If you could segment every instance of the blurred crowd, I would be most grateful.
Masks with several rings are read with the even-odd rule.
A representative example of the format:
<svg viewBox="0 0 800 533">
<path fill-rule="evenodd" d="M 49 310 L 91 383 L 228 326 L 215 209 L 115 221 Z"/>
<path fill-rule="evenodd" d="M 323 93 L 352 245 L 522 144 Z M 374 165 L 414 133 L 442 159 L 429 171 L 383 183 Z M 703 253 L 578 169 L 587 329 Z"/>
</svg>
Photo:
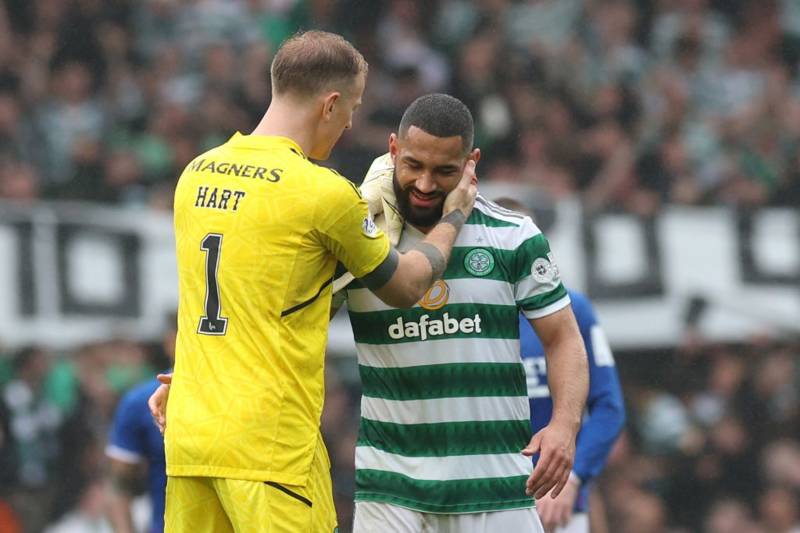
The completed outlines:
<svg viewBox="0 0 800 533">
<path fill-rule="evenodd" d="M 656 353 L 635 353 L 617 360 L 630 413 L 628 428 L 616 445 L 598 488 L 599 497 L 605 502 L 611 531 L 623 533 L 699 532 L 710 533 L 800 533 L 800 342 L 778 342 L 762 337 L 747 345 L 732 346 L 692 341 L 679 349 Z"/>
<path fill-rule="evenodd" d="M 677 349 L 651 353 L 627 352 L 616 355 L 628 407 L 629 423 L 613 452 L 605 473 L 599 478 L 594 496 L 604 509 L 608 527 L 596 533 L 800 533 L 800 342 L 757 339 L 747 346 L 694 342 Z M 108 459 L 104 453 L 114 409 L 121 395 L 136 383 L 170 366 L 165 347 L 119 340 L 89 345 L 75 352 L 55 353 L 31 346 L 0 358 L 0 530 L 4 533 L 36 532 L 111 531 L 106 517 L 109 507 Z M 342 532 L 349 532 L 353 516 L 354 448 L 357 437 L 359 387 L 355 357 L 337 357 L 328 359 L 325 408 L 321 423 L 331 458 L 336 503 Z M 146 509 L 133 513 L 146 522 Z"/>
<path fill-rule="evenodd" d="M 170 365 L 160 346 L 151 346 L 124 340 L 111 340 L 87 346 L 73 352 L 58 353 L 32 346 L 9 352 L 0 350 L 0 533 L 42 532 L 46 525 L 61 521 L 83 526 L 54 531 L 108 531 L 106 518 L 108 485 L 105 479 L 109 464 L 104 452 L 115 407 L 122 394 L 132 386 L 155 375 L 156 370 L 165 369 Z"/>
<path fill-rule="evenodd" d="M 189 159 L 240 131 L 251 131 L 269 103 L 268 64 L 279 43 L 299 28 L 324 28 L 345 34 L 371 63 L 367 90 L 353 129 L 345 134 L 329 163 L 356 182 L 379 153 L 408 103 L 421 94 L 439 90 L 460 97 L 476 115 L 476 144 L 482 148 L 480 178 L 534 184 L 554 199 L 579 198 L 590 208 L 652 213 L 666 205 L 800 206 L 800 0 L 0 0 L 0 197 L 22 203 L 44 199 L 88 200 L 126 206 L 170 210 L 175 179 Z M 800 529 L 800 343 L 758 340 L 744 347 L 695 342 L 660 353 L 627 353 L 617 356 L 631 420 L 597 486 L 612 532 L 797 533 Z M 40 531 L 48 524 L 81 524 L 94 531 L 105 531 L 107 460 L 103 452 L 114 409 L 123 391 L 169 365 L 161 346 L 111 339 L 62 354 L 35 347 L 0 354 L 0 531 Z M 322 421 L 332 460 L 340 522 L 346 532 L 352 520 L 353 452 L 357 429 L 359 387 L 352 357 L 329 362 L 326 409 Z"/>
<path fill-rule="evenodd" d="M 1 0 L 0 5 L 0 197 L 78 199 L 169 208 L 174 179 L 192 156 L 227 139 L 235 130 L 249 132 L 269 103 L 268 65 L 279 42 L 299 28 L 323 28 L 343 33 L 363 51 L 371 66 L 365 102 L 353 130 L 347 133 L 330 163 L 358 182 L 372 158 L 386 150 L 386 140 L 408 103 L 421 94 L 438 90 L 459 96 L 473 110 L 477 123 L 477 143 L 483 150 L 480 179 L 533 183 L 557 198 L 580 196 L 592 208 L 633 210 L 647 215 L 667 202 L 683 204 L 794 205 L 800 201 L 800 4 L 793 0 L 257 0 Z"/>
</svg>

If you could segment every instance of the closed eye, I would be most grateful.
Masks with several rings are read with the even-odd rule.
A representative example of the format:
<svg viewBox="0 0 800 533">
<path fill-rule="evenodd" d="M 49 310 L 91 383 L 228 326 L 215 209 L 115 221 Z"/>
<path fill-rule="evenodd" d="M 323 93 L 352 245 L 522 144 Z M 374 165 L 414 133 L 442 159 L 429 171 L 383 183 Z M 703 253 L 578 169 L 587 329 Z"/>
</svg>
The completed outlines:
<svg viewBox="0 0 800 533">
<path fill-rule="evenodd" d="M 437 168 L 436 170 L 437 174 L 448 177 L 455 175 L 458 171 L 459 169 L 455 167 L 444 167 L 442 168 Z"/>
</svg>

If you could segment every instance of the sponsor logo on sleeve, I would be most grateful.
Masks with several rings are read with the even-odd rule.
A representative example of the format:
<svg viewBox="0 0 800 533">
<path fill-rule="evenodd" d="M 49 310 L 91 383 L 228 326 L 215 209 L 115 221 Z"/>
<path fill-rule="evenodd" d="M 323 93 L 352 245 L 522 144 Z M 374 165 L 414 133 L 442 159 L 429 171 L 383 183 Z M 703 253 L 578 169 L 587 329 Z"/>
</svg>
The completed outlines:
<svg viewBox="0 0 800 533">
<path fill-rule="evenodd" d="M 536 258 L 533 262 L 531 272 L 534 279 L 541 283 L 551 283 L 558 279 L 559 273 L 557 266 L 553 261 L 552 253 L 548 253 L 546 258 L 542 257 Z"/>
<path fill-rule="evenodd" d="M 362 233 L 367 237 L 373 239 L 379 235 L 380 231 L 378 227 L 375 223 L 371 216 L 372 215 L 367 215 L 364 219 L 362 223 Z"/>
</svg>

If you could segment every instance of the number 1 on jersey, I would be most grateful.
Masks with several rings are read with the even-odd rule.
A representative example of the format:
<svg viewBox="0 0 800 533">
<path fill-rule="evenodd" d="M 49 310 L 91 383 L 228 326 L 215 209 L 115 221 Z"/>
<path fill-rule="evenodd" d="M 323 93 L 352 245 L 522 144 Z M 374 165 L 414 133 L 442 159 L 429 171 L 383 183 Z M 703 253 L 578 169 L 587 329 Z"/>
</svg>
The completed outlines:
<svg viewBox="0 0 800 533">
<path fill-rule="evenodd" d="M 217 273 L 219 267 L 222 239 L 223 235 L 210 233 L 206 235 L 201 244 L 201 249 L 206 252 L 206 283 L 205 316 L 201 317 L 197 333 L 209 335 L 225 335 L 228 319 L 220 316 L 221 305 Z"/>
</svg>

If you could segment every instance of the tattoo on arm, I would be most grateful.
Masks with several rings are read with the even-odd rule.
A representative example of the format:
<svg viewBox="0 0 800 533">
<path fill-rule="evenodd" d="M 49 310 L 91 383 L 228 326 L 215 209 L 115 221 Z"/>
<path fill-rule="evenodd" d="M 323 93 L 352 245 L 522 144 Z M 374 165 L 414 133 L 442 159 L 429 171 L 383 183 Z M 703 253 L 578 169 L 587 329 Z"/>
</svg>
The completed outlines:
<svg viewBox="0 0 800 533">
<path fill-rule="evenodd" d="M 445 258 L 439 249 L 433 245 L 425 242 L 421 242 L 413 248 L 417 251 L 423 254 L 430 263 L 432 270 L 432 281 L 439 279 L 443 274 L 447 265 Z"/>
<path fill-rule="evenodd" d="M 466 218 L 463 213 L 460 209 L 455 209 L 440 219 L 439 223 L 447 223 L 451 225 L 455 228 L 458 233 L 466 221 Z"/>
<path fill-rule="evenodd" d="M 414 247 L 415 250 L 421 253 L 426 257 L 430 264 L 432 269 L 432 282 L 441 278 L 447 266 L 447 262 L 441 251 L 435 246 L 423 241 Z M 464 215 L 458 208 L 441 218 L 438 224 L 450 224 L 458 233 L 467 219 Z"/>
</svg>

